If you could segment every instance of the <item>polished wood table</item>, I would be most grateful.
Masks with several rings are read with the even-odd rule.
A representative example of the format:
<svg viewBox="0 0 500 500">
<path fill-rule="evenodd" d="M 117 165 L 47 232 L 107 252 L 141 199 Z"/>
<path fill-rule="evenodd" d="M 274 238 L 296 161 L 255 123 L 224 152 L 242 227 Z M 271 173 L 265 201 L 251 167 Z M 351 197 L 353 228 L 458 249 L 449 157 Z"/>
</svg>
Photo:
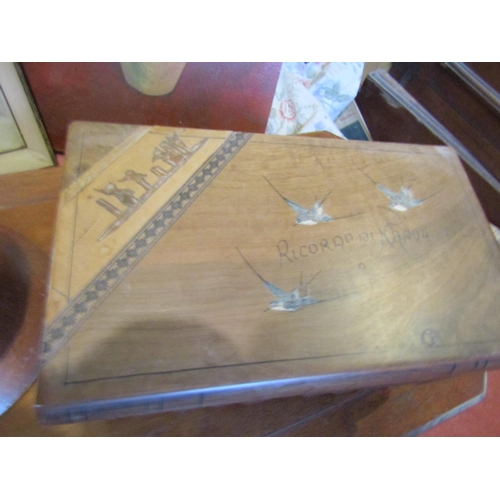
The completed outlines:
<svg viewBox="0 0 500 500">
<path fill-rule="evenodd" d="M 127 124 L 157 125 L 251 132 L 264 132 L 268 118 L 282 63 L 238 63 L 190 62 L 186 64 L 173 91 L 167 95 L 157 96 L 145 95 L 128 85 L 118 62 L 81 63 L 35 63 L 25 62 L 22 66 L 53 148 L 59 152 L 64 151 L 68 126 L 75 120 L 98 121 Z"/>
</svg>

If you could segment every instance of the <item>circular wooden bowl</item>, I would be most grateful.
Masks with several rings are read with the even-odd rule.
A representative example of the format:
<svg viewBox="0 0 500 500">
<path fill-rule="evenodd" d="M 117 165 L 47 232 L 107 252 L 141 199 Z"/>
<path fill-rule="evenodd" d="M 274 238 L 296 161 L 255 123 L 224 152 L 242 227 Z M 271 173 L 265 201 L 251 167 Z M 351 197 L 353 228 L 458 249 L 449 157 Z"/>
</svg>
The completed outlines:
<svg viewBox="0 0 500 500">
<path fill-rule="evenodd" d="M 43 325 L 46 291 L 46 280 L 49 267 L 49 260 L 45 253 L 23 236 L 8 228 L 0 227 L 0 414 L 4 413 L 29 387 L 38 375 L 39 363 L 40 339 Z"/>
</svg>

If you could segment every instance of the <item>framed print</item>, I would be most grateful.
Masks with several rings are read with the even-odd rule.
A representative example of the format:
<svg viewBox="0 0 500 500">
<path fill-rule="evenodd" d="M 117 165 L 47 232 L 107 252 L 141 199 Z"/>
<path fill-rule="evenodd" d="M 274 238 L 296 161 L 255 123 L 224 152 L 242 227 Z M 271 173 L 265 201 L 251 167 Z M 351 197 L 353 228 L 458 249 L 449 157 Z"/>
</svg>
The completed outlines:
<svg viewBox="0 0 500 500">
<path fill-rule="evenodd" d="M 0 62 L 0 174 L 4 174 L 37 169 L 55 165 L 55 157 L 49 142 L 30 93 L 19 66 L 15 63 Z"/>
</svg>

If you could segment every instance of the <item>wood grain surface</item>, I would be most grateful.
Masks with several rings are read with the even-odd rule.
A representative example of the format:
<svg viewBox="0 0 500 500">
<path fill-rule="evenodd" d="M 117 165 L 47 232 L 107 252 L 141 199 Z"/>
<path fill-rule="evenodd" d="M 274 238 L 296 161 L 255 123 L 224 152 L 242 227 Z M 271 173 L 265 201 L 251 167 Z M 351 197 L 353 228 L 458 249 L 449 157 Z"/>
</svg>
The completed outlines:
<svg viewBox="0 0 500 500">
<path fill-rule="evenodd" d="M 0 413 L 11 407 L 32 384 L 38 376 L 40 368 L 39 358 L 45 308 L 47 284 L 57 204 L 58 193 L 61 186 L 63 168 L 48 168 L 41 171 L 26 172 L 0 176 L 0 187 L 2 206 L 0 210 L 1 271 L 3 275 L 11 275 L 16 283 L 10 283 L 4 279 L 0 282 L 2 310 L 7 307 L 18 315 L 16 322 L 20 325 L 12 332 L 14 335 L 6 351 L 0 353 Z M 8 334 L 9 326 L 2 316 L 2 336 Z M 18 292 L 24 288 L 25 294 Z"/>
<path fill-rule="evenodd" d="M 265 432 L 283 435 L 290 433 L 305 435 L 358 435 L 395 436 L 407 434 L 474 398 L 481 397 L 483 390 L 483 373 L 479 371 L 452 378 L 425 383 L 339 395 L 286 398 L 259 403 L 200 409 L 183 412 L 172 412 L 149 416 L 133 417 L 65 425 L 43 426 L 36 419 L 34 407 L 37 389 L 36 384 L 6 413 L 0 417 L 0 436 L 9 436 L 192 436 L 261 435 Z M 0 224 L 22 233 L 27 238 L 35 242 L 47 255 L 51 252 L 58 193 L 61 182 L 63 169 L 59 167 L 43 170 L 40 176 L 20 174 L 1 177 L 0 188 L 11 209 L 0 211 Z M 23 190 L 17 189 L 22 184 Z"/>
<path fill-rule="evenodd" d="M 306 394 L 313 394 L 437 378 L 498 364 L 499 251 L 458 158 L 450 148 L 352 142 L 154 127 L 136 127 L 122 142 L 84 171 L 78 161 L 99 142 L 99 124 L 76 123 L 71 128 L 68 151 L 75 140 L 82 151 L 68 158 L 66 178 L 73 179 L 62 192 L 59 205 L 44 346 L 45 368 L 40 382 L 39 411 L 43 420 L 54 423 L 149 413 Z"/>
</svg>

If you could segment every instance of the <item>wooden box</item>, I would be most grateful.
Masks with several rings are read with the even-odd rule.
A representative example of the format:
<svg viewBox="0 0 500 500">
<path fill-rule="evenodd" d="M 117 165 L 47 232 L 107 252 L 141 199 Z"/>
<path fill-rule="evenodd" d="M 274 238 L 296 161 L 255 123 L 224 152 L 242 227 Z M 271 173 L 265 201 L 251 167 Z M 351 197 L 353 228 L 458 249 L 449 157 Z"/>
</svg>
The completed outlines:
<svg viewBox="0 0 500 500">
<path fill-rule="evenodd" d="M 40 379 L 37 412 L 43 423 L 59 423 L 262 400 L 276 397 L 346 391 L 356 388 L 426 380 L 498 366 L 500 358 L 500 252 L 456 153 L 448 147 L 361 142 L 158 127 L 145 127 L 77 122 L 71 126 L 67 149 L 65 181 L 58 211 L 43 351 L 44 368 Z"/>
</svg>

